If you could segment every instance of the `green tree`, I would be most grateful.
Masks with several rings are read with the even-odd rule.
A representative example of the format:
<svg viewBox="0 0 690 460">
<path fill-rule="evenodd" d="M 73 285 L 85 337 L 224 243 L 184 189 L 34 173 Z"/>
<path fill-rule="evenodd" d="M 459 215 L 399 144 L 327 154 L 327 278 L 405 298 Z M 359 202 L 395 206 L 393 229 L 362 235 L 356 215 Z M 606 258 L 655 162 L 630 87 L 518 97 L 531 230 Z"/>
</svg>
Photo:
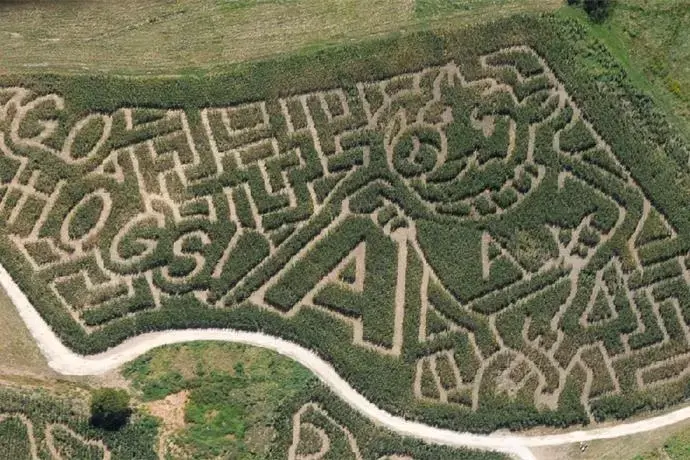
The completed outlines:
<svg viewBox="0 0 690 460">
<path fill-rule="evenodd" d="M 91 404 L 91 425 L 108 430 L 116 430 L 127 424 L 129 418 L 132 412 L 130 405 L 130 398 L 128 393 L 124 390 L 108 388 L 94 390 L 92 393 Z"/>
<path fill-rule="evenodd" d="M 610 13 L 611 8 L 612 4 L 612 0 L 584 0 L 583 5 L 585 10 L 591 18 L 597 21 L 601 21 L 607 18 Z"/>
<path fill-rule="evenodd" d="M 583 8 L 592 19 L 596 21 L 604 21 L 609 15 L 613 4 L 613 0 L 567 0 L 567 3 L 571 5 L 581 5 Z"/>
</svg>

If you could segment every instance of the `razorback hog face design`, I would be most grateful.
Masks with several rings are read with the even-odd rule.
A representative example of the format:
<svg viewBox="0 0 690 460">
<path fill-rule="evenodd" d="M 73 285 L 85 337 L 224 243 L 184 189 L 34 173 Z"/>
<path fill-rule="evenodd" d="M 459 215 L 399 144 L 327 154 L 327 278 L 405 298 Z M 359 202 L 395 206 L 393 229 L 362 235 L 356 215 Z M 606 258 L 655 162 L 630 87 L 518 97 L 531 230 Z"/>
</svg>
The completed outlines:
<svg viewBox="0 0 690 460">
<path fill-rule="evenodd" d="M 464 220 L 480 220 L 501 214 L 521 203 L 543 180 L 547 169 L 535 159 L 535 144 L 538 131 L 561 112 L 569 102 L 556 79 L 540 58 L 528 48 L 515 48 L 482 57 L 475 80 L 468 80 L 459 67 L 452 63 L 413 74 L 402 75 L 376 84 L 383 102 L 370 117 L 369 124 L 383 130 L 385 150 L 389 168 L 401 176 L 405 184 L 432 212 Z"/>
<path fill-rule="evenodd" d="M 378 105 L 369 102 L 369 126 L 383 130 L 385 152 L 388 168 L 400 177 L 406 191 L 416 199 L 429 218 L 447 219 L 479 225 L 496 238 L 508 241 L 515 238 L 514 232 L 529 245 L 547 237 L 552 256 L 526 262 L 528 271 L 535 271 L 548 263 L 551 267 L 557 259 L 567 259 L 566 263 L 581 268 L 595 251 L 589 251 L 610 238 L 625 216 L 624 205 L 642 207 L 642 192 L 607 144 L 592 127 L 543 59 L 529 47 L 512 47 L 481 57 L 476 68 L 461 69 L 453 63 L 363 86 L 365 95 L 377 93 Z M 567 246 L 557 237 L 561 231 L 586 235 L 597 244 Z M 538 217 L 532 210 L 548 196 L 553 200 Z M 524 214 L 517 227 L 508 225 L 507 213 Z M 641 202 L 623 203 L 625 193 L 637 195 Z"/>
<path fill-rule="evenodd" d="M 477 239 L 483 268 L 468 285 L 493 287 L 470 295 L 443 285 L 447 275 L 434 270 L 435 263 L 417 246 L 431 284 L 448 295 L 447 309 L 423 305 L 423 318 L 439 314 L 446 323 L 444 334 L 436 334 L 425 324 L 420 325 L 420 340 L 439 350 L 419 360 L 414 387 L 417 398 L 478 407 L 477 388 L 489 386 L 510 396 L 533 391 L 536 402 L 555 409 L 566 381 L 572 373 L 582 369 L 594 378 L 585 398 L 598 396 L 603 391 L 620 391 L 615 375 L 600 366 L 625 348 L 630 327 L 626 326 L 625 291 L 630 288 L 630 273 L 641 268 L 638 239 L 643 223 L 655 214 L 673 239 L 677 234 L 655 209 L 609 146 L 594 129 L 543 59 L 527 47 L 514 47 L 481 57 L 477 68 L 461 69 L 453 63 L 378 83 L 382 103 L 371 115 L 369 123 L 383 129 L 387 164 L 427 213 L 423 218 L 454 222 L 479 231 L 457 233 Z M 450 334 L 467 332 L 477 340 L 466 350 L 442 349 Z M 479 356 L 477 377 L 464 376 L 457 359 L 466 359 L 468 355 Z M 515 271 L 515 277 L 501 285 L 490 283 L 506 266 Z M 454 370 L 456 382 L 444 382 L 438 378 L 441 367 Z M 508 302 L 490 292 L 498 288 L 517 293 Z M 494 346 L 477 344 L 493 334 Z M 437 388 L 424 388 L 423 382 L 437 382 Z M 535 319 L 546 310 L 549 321 Z M 536 287 L 518 292 L 530 282 Z M 456 270 L 471 272 L 458 263 Z"/>
</svg>

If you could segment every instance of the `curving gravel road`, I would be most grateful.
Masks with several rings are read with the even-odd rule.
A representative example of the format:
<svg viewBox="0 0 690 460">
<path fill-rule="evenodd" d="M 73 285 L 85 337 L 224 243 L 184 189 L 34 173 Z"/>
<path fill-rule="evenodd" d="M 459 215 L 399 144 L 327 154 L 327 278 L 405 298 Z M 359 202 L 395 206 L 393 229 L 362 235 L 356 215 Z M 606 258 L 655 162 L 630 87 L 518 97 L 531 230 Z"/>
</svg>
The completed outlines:
<svg viewBox="0 0 690 460">
<path fill-rule="evenodd" d="M 63 345 L 4 268 L 0 264 L 0 284 L 8 294 L 48 362 L 51 368 L 64 375 L 98 375 L 114 369 L 155 348 L 165 345 L 194 341 L 221 341 L 239 343 L 271 349 L 298 362 L 310 370 L 327 385 L 330 389 L 355 410 L 375 423 L 401 435 L 412 437 L 436 444 L 498 451 L 523 460 L 536 460 L 529 447 L 551 446 L 626 436 L 656 429 L 690 418 L 690 406 L 666 414 L 635 422 L 617 424 L 609 427 L 539 436 L 530 436 L 514 434 L 501 434 L 481 435 L 451 431 L 403 419 L 380 409 L 360 394 L 338 375 L 333 367 L 310 350 L 288 341 L 261 333 L 239 331 L 228 329 L 197 329 L 166 331 L 146 334 L 132 338 L 115 347 L 97 355 L 84 356 L 76 354 Z"/>
</svg>

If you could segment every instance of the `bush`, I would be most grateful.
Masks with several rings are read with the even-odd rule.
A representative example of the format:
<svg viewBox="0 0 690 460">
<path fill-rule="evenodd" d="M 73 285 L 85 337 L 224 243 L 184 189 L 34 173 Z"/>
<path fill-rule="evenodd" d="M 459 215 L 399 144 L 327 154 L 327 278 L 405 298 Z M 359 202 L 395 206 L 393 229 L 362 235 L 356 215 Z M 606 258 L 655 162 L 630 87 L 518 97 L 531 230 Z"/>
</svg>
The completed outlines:
<svg viewBox="0 0 690 460">
<path fill-rule="evenodd" d="M 613 0 L 567 0 L 569 5 L 581 5 L 583 8 L 592 19 L 597 22 L 605 20 L 609 15 L 613 4 Z"/>
<path fill-rule="evenodd" d="M 591 18 L 597 21 L 600 21 L 606 19 L 610 13 L 613 4 L 613 0 L 584 0 L 584 8 Z"/>
<path fill-rule="evenodd" d="M 118 430 L 126 425 L 132 413 L 129 394 L 124 390 L 108 388 L 94 390 L 92 393 L 91 406 L 91 424 L 96 427 L 108 430 Z"/>
</svg>

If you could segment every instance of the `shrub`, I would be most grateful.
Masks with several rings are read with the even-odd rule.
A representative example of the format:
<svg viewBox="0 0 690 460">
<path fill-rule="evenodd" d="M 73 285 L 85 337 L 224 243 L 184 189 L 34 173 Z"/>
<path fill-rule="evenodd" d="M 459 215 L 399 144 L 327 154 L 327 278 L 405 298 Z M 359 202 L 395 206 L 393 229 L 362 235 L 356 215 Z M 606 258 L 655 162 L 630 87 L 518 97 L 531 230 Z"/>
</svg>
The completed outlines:
<svg viewBox="0 0 690 460">
<path fill-rule="evenodd" d="M 615 0 L 567 0 L 568 4 L 581 6 L 593 20 L 599 22 L 605 20 L 609 16 Z"/>
<path fill-rule="evenodd" d="M 132 413 L 129 394 L 125 390 L 108 388 L 93 390 L 91 398 L 91 425 L 108 430 L 118 430 L 126 425 Z"/>
<path fill-rule="evenodd" d="M 590 17 L 597 21 L 601 21 L 607 18 L 610 13 L 613 4 L 613 0 L 583 0 L 583 7 Z"/>
</svg>

